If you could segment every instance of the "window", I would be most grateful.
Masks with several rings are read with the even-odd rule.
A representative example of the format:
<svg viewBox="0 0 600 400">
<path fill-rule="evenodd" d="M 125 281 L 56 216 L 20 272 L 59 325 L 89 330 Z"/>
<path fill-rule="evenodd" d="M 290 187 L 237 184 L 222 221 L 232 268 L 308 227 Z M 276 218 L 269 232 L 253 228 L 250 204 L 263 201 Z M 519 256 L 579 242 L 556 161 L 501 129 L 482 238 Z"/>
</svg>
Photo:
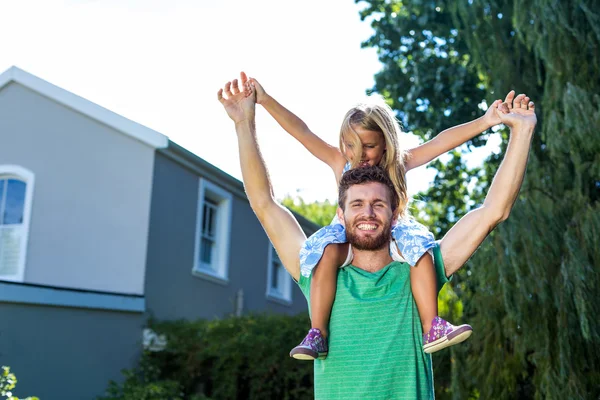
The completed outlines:
<svg viewBox="0 0 600 400">
<path fill-rule="evenodd" d="M 25 263 L 31 207 L 34 179 L 33 173 L 21 167 L 12 165 L 0 165 L 0 279 L 14 281 L 24 281 Z"/>
<path fill-rule="evenodd" d="M 275 250 L 271 244 L 269 244 L 268 266 L 267 281 L 267 298 L 286 304 L 291 304 L 292 282 L 291 277 L 284 267 Z"/>
<path fill-rule="evenodd" d="M 196 245 L 193 270 L 194 274 L 222 282 L 226 282 L 228 278 L 228 259 L 231 218 L 231 207 L 232 197 L 230 193 L 206 180 L 200 179 L 200 185 L 197 218 Z"/>
</svg>

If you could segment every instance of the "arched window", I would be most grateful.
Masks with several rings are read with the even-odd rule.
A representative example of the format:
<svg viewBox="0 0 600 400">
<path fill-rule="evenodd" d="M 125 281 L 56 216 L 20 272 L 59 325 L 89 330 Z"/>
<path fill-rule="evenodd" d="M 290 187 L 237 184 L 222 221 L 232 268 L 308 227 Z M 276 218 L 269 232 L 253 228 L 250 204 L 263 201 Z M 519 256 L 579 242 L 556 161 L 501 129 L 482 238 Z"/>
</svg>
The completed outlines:
<svg viewBox="0 0 600 400">
<path fill-rule="evenodd" d="M 27 169 L 14 165 L 0 165 L 0 280 L 23 281 L 24 277 L 26 253 L 34 182 L 34 174 Z"/>
</svg>

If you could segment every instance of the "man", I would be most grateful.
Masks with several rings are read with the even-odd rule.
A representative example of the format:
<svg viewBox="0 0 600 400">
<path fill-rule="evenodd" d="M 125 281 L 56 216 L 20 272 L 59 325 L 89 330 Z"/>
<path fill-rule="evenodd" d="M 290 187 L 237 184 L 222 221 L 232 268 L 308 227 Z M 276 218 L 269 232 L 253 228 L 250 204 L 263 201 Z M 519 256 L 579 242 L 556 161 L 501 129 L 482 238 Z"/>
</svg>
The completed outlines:
<svg viewBox="0 0 600 400">
<path fill-rule="evenodd" d="M 422 399 L 434 397 L 431 358 L 421 350 L 422 340 L 419 316 L 410 290 L 409 265 L 392 261 L 388 249 L 391 223 L 397 215 L 397 198 L 389 180 L 377 167 L 351 170 L 344 175 L 340 184 L 338 216 L 346 228 L 348 239 L 354 250 L 353 264 L 341 269 L 338 275 L 337 292 L 330 320 L 330 351 L 326 360 L 315 362 L 315 399 Z M 438 289 L 462 266 L 496 225 L 507 218 L 521 186 L 527 161 L 529 148 L 536 121 L 533 104 L 523 95 L 515 96 L 511 93 L 498 113 L 503 123 L 511 128 L 511 137 L 505 157 L 491 185 L 483 206 L 467 214 L 451 229 L 434 250 Z M 255 128 L 255 94 L 242 72 L 242 92 L 236 79 L 220 90 L 217 96 L 236 125 L 243 179 L 250 204 L 278 253 L 285 267 L 308 298 L 310 294 L 310 279 L 300 275 L 299 251 L 306 238 L 292 214 L 275 201 L 265 165 L 258 147 Z M 424 256 L 418 263 L 433 263 L 431 256 Z"/>
</svg>

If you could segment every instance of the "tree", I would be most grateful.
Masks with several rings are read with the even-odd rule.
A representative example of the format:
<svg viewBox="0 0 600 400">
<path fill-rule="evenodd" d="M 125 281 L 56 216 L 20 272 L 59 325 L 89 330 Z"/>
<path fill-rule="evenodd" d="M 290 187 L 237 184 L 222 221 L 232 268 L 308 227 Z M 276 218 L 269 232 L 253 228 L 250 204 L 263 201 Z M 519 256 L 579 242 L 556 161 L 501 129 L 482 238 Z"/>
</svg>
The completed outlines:
<svg viewBox="0 0 600 400">
<path fill-rule="evenodd" d="M 466 44 L 456 28 L 451 13 L 445 12 L 436 1 L 395 1 L 376 0 L 367 2 L 367 7 L 361 11 L 361 19 L 370 18 L 375 34 L 362 45 L 377 48 L 382 69 L 375 77 L 375 87 L 368 92 L 378 92 L 386 98 L 390 106 L 397 111 L 397 115 L 407 131 L 413 132 L 424 140 L 429 140 L 444 129 L 475 119 L 483 114 L 482 109 L 499 97 L 487 88 L 485 76 L 479 72 L 467 51 Z M 484 176 L 480 176 L 478 170 L 468 170 L 463 167 L 462 154 L 470 148 L 484 145 L 489 135 L 481 135 L 473 139 L 461 150 L 450 153 L 450 160 L 446 165 L 436 161 L 432 166 L 439 171 L 431 190 L 421 194 L 417 208 L 430 218 L 426 221 L 433 228 L 437 237 L 443 236 L 453 222 L 468 212 L 480 198 L 476 198 Z M 441 206 L 450 212 L 446 214 L 436 211 Z M 466 197 L 470 197 L 474 202 L 466 203 Z M 451 187 L 457 187 L 453 192 L 447 192 Z M 439 188 L 446 188 L 443 194 Z"/>
<path fill-rule="evenodd" d="M 283 205 L 321 226 L 329 225 L 336 213 L 337 207 L 337 203 L 333 203 L 328 200 L 308 203 L 303 200 L 300 196 L 294 198 L 288 195 L 281 201 Z"/>
<path fill-rule="evenodd" d="M 6 398 L 6 400 L 19 400 L 19 398 L 13 395 L 13 391 L 16 387 L 17 381 L 15 374 L 10 372 L 10 367 L 6 366 L 2 366 L 0 374 L 0 395 L 2 398 Z M 35 397 L 28 397 L 21 400 L 39 400 L 39 398 Z"/>
<path fill-rule="evenodd" d="M 371 19 L 375 34 L 363 45 L 377 48 L 383 68 L 376 76 L 374 90 L 386 96 L 407 128 L 426 139 L 446 127 L 471 119 L 480 100 L 490 101 L 511 89 L 529 94 L 537 103 L 538 125 L 524 185 L 510 218 L 493 233 L 454 283 L 465 306 L 465 319 L 475 326 L 473 339 L 435 358 L 436 390 L 439 398 L 483 398 L 506 399 L 520 398 L 575 399 L 600 397 L 600 355 L 596 350 L 600 340 L 599 303 L 600 283 L 594 267 L 600 265 L 600 139 L 595 129 L 600 125 L 600 14 L 593 1 L 512 0 L 498 1 L 369 0 L 360 17 Z M 477 175 L 475 204 L 479 201 L 498 165 L 498 156 L 489 157 L 480 171 L 467 171 L 457 154 L 446 164 L 434 164 L 440 170 L 432 188 L 421 196 L 427 201 L 424 211 L 436 213 L 430 220 L 441 234 L 474 204 L 465 206 L 465 196 L 472 194 L 457 182 Z M 452 364 L 443 357 L 452 354 Z M 482 144 L 475 139 L 470 146 Z"/>
</svg>

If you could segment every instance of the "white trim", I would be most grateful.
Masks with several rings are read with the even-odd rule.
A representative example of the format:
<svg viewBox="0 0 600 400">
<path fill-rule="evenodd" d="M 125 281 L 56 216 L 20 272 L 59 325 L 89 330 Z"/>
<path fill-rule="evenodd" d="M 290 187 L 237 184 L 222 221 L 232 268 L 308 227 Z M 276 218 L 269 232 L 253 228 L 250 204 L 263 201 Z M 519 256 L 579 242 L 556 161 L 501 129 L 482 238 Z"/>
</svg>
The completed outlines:
<svg viewBox="0 0 600 400">
<path fill-rule="evenodd" d="M 23 282 L 24 278 L 26 262 L 28 241 L 33 195 L 35 180 L 35 176 L 33 172 L 27 169 L 17 165 L 0 165 L 0 176 L 16 177 L 25 181 L 26 185 L 25 199 L 23 213 L 23 220 L 22 224 L 23 230 L 23 234 L 20 251 L 20 258 L 17 275 L 12 276 L 0 276 L 2 280 L 18 282 Z"/>
<path fill-rule="evenodd" d="M 195 264 L 192 270 L 192 275 L 203 278 L 203 279 L 226 286 L 229 282 L 229 279 L 221 276 L 213 272 L 203 269 L 199 269 Z"/>
<path fill-rule="evenodd" d="M 51 287 L 44 287 L 23 285 L 5 282 L 0 282 L 0 303 L 16 303 L 66 307 L 111 310 L 141 313 L 145 312 L 145 298 L 140 296 L 134 296 L 122 295 L 111 293 L 87 292 Z"/>
<path fill-rule="evenodd" d="M 198 202 L 196 231 L 195 238 L 195 247 L 192 273 L 198 276 L 207 278 L 212 281 L 216 281 L 220 283 L 228 283 L 228 264 L 230 237 L 231 232 L 232 194 L 222 188 L 203 178 L 200 179 Z M 215 268 L 210 268 L 202 267 L 200 260 L 202 237 L 203 213 L 205 197 L 208 196 L 218 204 L 217 229 L 215 242 L 216 246 L 214 265 Z"/>
<path fill-rule="evenodd" d="M 292 304 L 292 280 L 291 276 L 285 269 L 282 262 L 280 260 L 279 262 L 284 272 L 283 277 L 283 282 L 279 282 L 283 287 L 283 293 L 272 290 L 271 282 L 273 277 L 272 276 L 274 257 L 276 253 L 274 248 L 269 241 L 268 250 L 267 280 L 266 291 L 266 295 L 267 299 L 276 301 L 285 305 L 289 305 Z"/>
<path fill-rule="evenodd" d="M 168 137 L 162 134 L 126 118 L 72 93 L 35 76 L 14 66 L 0 74 L 0 90 L 9 83 L 14 82 L 26 87 L 52 100 L 87 116 L 138 140 L 154 148 L 166 148 L 168 145 Z"/>
</svg>

